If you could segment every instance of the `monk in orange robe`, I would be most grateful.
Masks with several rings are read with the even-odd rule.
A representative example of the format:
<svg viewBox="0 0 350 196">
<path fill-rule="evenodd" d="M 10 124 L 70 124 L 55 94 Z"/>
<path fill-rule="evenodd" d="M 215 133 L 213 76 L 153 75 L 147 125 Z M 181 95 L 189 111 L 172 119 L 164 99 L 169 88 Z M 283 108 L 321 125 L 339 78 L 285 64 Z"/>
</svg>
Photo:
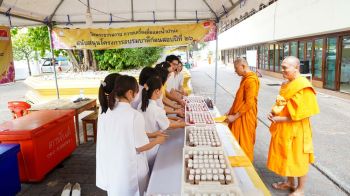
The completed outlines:
<svg viewBox="0 0 350 196">
<path fill-rule="evenodd" d="M 309 81 L 305 77 L 301 77 L 299 72 L 300 62 L 298 58 L 289 56 L 285 58 L 281 65 L 283 77 L 288 80 L 281 86 L 277 102 L 268 117 L 271 122 L 270 130 L 271 134 L 271 139 L 267 163 L 267 167 L 274 172 L 279 175 L 287 177 L 287 181 L 272 184 L 273 188 L 281 190 L 288 190 L 293 191 L 290 195 L 295 196 L 304 195 L 304 187 L 310 163 L 314 163 L 314 154 L 312 140 L 312 133 L 309 118 L 319 112 L 319 108 L 317 102 L 316 93 Z M 295 188 L 294 179 L 296 176 L 298 179 L 298 186 Z M 283 104 L 284 108 L 279 109 Z"/>
<path fill-rule="evenodd" d="M 257 122 L 257 102 L 258 94 L 260 83 L 258 78 L 256 74 L 250 70 L 248 64 L 246 60 L 242 58 L 238 58 L 234 63 L 235 71 L 238 75 L 242 77 L 239 88 L 236 93 L 235 99 L 231 108 L 227 114 L 227 118 L 226 121 L 233 134 L 243 150 L 252 162 L 253 161 L 254 155 L 254 148 L 256 132 Z"/>
</svg>

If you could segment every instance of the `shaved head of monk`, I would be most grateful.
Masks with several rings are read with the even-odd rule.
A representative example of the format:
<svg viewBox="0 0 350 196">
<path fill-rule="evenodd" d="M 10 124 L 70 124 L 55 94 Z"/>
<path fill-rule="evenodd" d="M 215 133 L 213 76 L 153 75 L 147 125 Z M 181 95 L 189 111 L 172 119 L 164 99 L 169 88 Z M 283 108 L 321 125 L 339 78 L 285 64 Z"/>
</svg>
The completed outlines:
<svg viewBox="0 0 350 196">
<path fill-rule="evenodd" d="M 238 57 L 234 62 L 234 67 L 235 71 L 239 76 L 243 76 L 247 73 L 250 72 L 249 65 L 248 67 L 248 62 L 243 58 Z"/>
<path fill-rule="evenodd" d="M 281 65 L 281 67 L 282 73 L 284 78 L 290 81 L 295 79 L 296 78 L 300 75 L 300 70 L 299 72 L 300 67 L 300 63 L 299 59 L 293 56 L 287 56 L 283 61 Z"/>
</svg>

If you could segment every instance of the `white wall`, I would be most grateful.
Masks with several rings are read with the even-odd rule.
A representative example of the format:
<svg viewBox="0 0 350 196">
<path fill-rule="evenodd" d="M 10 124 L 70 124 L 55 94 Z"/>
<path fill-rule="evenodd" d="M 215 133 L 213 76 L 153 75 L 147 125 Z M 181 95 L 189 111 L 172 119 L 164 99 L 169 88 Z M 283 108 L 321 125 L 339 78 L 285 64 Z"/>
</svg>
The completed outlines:
<svg viewBox="0 0 350 196">
<path fill-rule="evenodd" d="M 350 0 L 280 0 L 275 3 L 262 10 L 240 23 L 230 29 L 219 35 L 219 48 L 221 49 L 236 48 L 242 46 L 251 45 L 260 43 L 269 42 L 307 36 L 340 31 L 350 30 Z"/>
</svg>

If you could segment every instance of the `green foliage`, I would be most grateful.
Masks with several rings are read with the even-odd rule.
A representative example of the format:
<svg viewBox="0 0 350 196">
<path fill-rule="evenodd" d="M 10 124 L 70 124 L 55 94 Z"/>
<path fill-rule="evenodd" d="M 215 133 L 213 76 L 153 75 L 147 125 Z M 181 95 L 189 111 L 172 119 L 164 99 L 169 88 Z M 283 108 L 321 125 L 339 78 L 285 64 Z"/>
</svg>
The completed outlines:
<svg viewBox="0 0 350 196">
<path fill-rule="evenodd" d="M 50 51 L 50 43 L 48 30 L 47 26 L 40 26 L 38 27 L 30 27 L 26 29 L 13 28 L 11 29 L 12 41 L 14 46 L 22 46 L 26 48 L 21 51 L 23 52 L 23 50 L 28 50 L 29 47 L 34 54 L 33 56 L 37 61 L 40 57 L 42 58 L 47 57 L 51 57 L 51 55 L 49 55 Z M 15 60 L 20 60 L 24 59 L 24 57 L 21 53 L 18 47 L 14 52 Z M 54 53 L 56 57 L 60 55 L 64 56 L 68 56 L 67 55 L 66 51 L 62 50 L 54 50 Z M 15 42 L 20 41 L 20 44 Z M 16 38 L 19 37 L 21 38 Z"/>
<path fill-rule="evenodd" d="M 11 31 L 11 33 L 13 32 L 12 36 L 13 50 L 14 59 L 17 60 L 22 60 L 24 59 L 29 60 L 30 57 L 32 57 L 33 53 L 27 38 L 27 33 L 20 31 L 17 29 L 13 31 Z"/>
<path fill-rule="evenodd" d="M 151 47 L 147 47 L 145 48 L 132 48 L 120 49 L 104 50 L 94 51 L 95 57 L 97 61 L 98 65 L 101 70 L 120 70 L 131 69 L 141 67 L 149 66 L 153 64 L 161 57 L 161 53 L 163 52 L 163 48 Z"/>
<path fill-rule="evenodd" d="M 39 27 L 32 27 L 28 28 L 28 42 L 31 48 L 35 51 L 39 52 L 40 56 L 43 57 L 45 56 L 46 52 L 50 50 L 50 45 L 48 29 L 46 26 L 41 26 Z"/>
</svg>

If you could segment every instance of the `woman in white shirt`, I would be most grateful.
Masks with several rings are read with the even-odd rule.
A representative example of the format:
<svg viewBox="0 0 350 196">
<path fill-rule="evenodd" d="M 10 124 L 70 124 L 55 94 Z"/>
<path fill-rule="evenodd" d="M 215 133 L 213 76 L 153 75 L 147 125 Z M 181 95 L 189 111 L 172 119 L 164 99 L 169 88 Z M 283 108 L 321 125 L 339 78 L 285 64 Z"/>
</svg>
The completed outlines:
<svg viewBox="0 0 350 196">
<path fill-rule="evenodd" d="M 183 66 L 182 62 L 179 62 L 178 66 L 170 76 L 167 81 L 167 92 L 171 94 L 176 97 L 188 96 L 184 89 L 183 86 L 184 76 L 182 72 L 183 68 Z"/>
<path fill-rule="evenodd" d="M 144 85 L 148 79 L 149 78 L 157 74 L 155 69 L 151 67 L 144 67 L 141 71 L 139 75 L 139 91 L 137 95 L 133 101 L 132 100 L 131 104 L 134 109 L 138 109 L 139 104 L 140 105 L 142 97 L 141 93 Z M 164 106 L 161 99 L 158 103 L 160 105 L 158 106 L 164 107 Z"/>
<path fill-rule="evenodd" d="M 125 75 L 117 77 L 113 90 L 108 96 L 108 108 L 105 114 L 102 114 L 101 123 L 99 121 L 97 146 L 96 157 L 101 159 L 97 161 L 96 170 L 102 172 L 96 175 L 97 186 L 107 191 L 108 195 L 112 196 L 127 195 L 143 195 L 146 190 L 148 182 L 149 174 L 146 151 L 151 149 L 158 144 L 164 143 L 165 139 L 165 135 L 160 135 L 150 142 L 145 131 L 145 122 L 143 116 L 137 111 L 131 107 L 130 103 L 134 98 L 138 91 L 138 85 L 136 79 L 130 76 Z"/>
<path fill-rule="evenodd" d="M 185 127 L 185 122 L 181 120 L 175 121 L 169 120 L 166 114 L 165 110 L 157 105 L 156 100 L 160 98 L 162 94 L 162 80 L 158 77 L 150 77 L 147 81 L 142 91 L 142 100 L 140 108 L 144 117 L 146 130 L 151 133 L 157 132 L 159 130 L 163 131 L 169 128 L 181 128 Z M 148 153 L 147 151 L 148 161 L 151 171 L 153 166 L 156 155 L 158 150 L 158 146 L 150 151 Z"/>
<path fill-rule="evenodd" d="M 107 112 L 108 108 L 108 98 L 113 89 L 115 84 L 116 78 L 120 76 L 121 75 L 117 73 L 113 73 L 108 75 L 107 75 L 104 80 L 100 84 L 98 97 L 100 105 L 100 113 L 98 118 L 97 127 L 98 131 L 97 132 L 97 140 L 98 141 L 102 138 L 103 140 L 105 132 L 103 125 L 106 124 L 105 119 L 105 113 Z M 107 190 L 107 185 L 105 176 L 106 171 L 104 169 L 101 165 L 106 160 L 104 159 L 109 157 L 107 157 L 99 156 L 101 155 L 101 151 L 105 151 L 104 146 L 99 144 L 101 142 L 97 142 L 96 146 L 96 185 L 100 188 L 104 190 Z"/>
</svg>

